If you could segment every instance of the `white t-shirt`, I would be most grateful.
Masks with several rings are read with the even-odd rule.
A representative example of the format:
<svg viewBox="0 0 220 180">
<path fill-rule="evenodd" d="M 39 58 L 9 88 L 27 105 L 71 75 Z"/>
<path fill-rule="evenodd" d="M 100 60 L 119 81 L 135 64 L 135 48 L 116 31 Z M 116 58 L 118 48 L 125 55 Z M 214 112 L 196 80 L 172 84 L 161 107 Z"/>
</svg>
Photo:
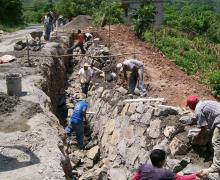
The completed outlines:
<svg viewBox="0 0 220 180">
<path fill-rule="evenodd" d="M 85 72 L 84 68 L 82 68 L 80 69 L 78 75 L 79 73 L 80 79 L 80 83 L 84 83 L 88 82 L 89 78 L 90 80 L 93 74 L 93 72 L 91 68 L 89 67 Z"/>
<path fill-rule="evenodd" d="M 90 33 L 85 33 L 86 38 L 87 37 L 89 37 L 93 38 L 92 34 Z"/>
</svg>

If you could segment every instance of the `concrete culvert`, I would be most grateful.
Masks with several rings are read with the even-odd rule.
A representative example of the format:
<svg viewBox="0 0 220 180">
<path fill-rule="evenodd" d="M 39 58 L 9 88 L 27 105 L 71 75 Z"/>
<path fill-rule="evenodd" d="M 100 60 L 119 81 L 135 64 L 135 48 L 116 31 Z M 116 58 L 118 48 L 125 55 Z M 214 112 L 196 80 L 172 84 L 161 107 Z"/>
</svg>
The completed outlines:
<svg viewBox="0 0 220 180">
<path fill-rule="evenodd" d="M 9 96 L 13 96 L 14 95 L 19 96 L 21 94 L 22 90 L 22 85 L 21 83 L 22 75 L 17 73 L 9 73 L 11 74 L 7 74 L 6 77 L 7 92 Z"/>
</svg>

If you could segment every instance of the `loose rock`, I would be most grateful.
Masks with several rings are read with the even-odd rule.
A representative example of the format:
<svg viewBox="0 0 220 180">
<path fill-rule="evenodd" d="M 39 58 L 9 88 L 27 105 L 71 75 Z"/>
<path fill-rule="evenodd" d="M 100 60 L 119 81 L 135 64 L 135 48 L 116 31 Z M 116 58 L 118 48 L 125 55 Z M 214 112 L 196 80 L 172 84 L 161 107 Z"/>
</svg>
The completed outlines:
<svg viewBox="0 0 220 180">
<path fill-rule="evenodd" d="M 99 149 L 100 151 L 99 146 L 96 146 L 94 147 L 87 152 L 86 156 L 91 159 L 95 161 L 97 158 L 99 154 Z"/>
<path fill-rule="evenodd" d="M 158 138 L 160 136 L 160 132 L 161 120 L 157 119 L 155 120 L 150 122 L 149 132 L 149 136 L 152 138 Z"/>
</svg>

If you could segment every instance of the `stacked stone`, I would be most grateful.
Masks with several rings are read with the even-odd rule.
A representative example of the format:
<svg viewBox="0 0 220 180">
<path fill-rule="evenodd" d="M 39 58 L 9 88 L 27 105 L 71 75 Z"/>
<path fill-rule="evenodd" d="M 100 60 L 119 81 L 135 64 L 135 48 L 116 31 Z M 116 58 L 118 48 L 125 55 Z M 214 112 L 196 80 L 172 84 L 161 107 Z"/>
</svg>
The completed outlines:
<svg viewBox="0 0 220 180">
<path fill-rule="evenodd" d="M 139 165 L 146 162 L 150 163 L 149 156 L 152 149 L 164 149 L 168 154 L 166 167 L 176 172 L 193 173 L 209 166 L 212 162 L 203 163 L 201 158 L 192 150 L 192 146 L 188 138 L 188 131 L 195 127 L 195 119 L 192 113 L 186 111 L 178 107 L 168 106 L 165 102 L 155 99 L 144 102 L 127 102 L 123 100 L 128 99 L 127 90 L 113 83 L 101 82 L 103 83 L 94 83 L 89 95 L 89 102 L 90 106 L 89 110 L 96 113 L 88 116 L 90 128 L 92 131 L 91 137 L 93 146 L 90 150 L 82 151 L 76 150 L 76 146 L 72 146 L 72 151 L 70 154 L 70 159 L 74 173 L 80 180 L 87 179 L 120 179 L 118 180 L 131 179 L 132 175 Z M 74 105 L 71 101 L 76 98 L 81 89 L 76 77 L 77 72 L 75 71 L 70 78 L 70 86 L 66 91 L 69 96 L 67 99 L 69 111 L 69 117 L 71 114 L 71 109 Z M 140 98 L 135 95 L 128 98 Z M 215 180 L 215 174 L 210 176 Z"/>
</svg>

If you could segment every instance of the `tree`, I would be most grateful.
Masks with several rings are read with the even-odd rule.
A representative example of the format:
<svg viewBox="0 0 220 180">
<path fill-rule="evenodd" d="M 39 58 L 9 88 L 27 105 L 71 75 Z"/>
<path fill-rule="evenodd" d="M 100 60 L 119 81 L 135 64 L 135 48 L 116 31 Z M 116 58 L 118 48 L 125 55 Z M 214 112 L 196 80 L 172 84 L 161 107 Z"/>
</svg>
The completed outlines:
<svg viewBox="0 0 220 180">
<path fill-rule="evenodd" d="M 68 18 L 70 18 L 74 16 L 81 15 L 92 15 L 95 10 L 97 11 L 97 10 L 99 6 L 102 1 L 103 0 L 58 0 L 58 1 L 55 6 L 55 8 L 59 13 L 60 14 Z"/>
<path fill-rule="evenodd" d="M 21 0 L 1 0 L 0 3 L 0 23 L 6 25 L 10 26 L 22 24 L 23 22 L 22 5 L 22 4 Z"/>
<path fill-rule="evenodd" d="M 134 20 L 134 29 L 138 37 L 141 38 L 143 37 L 143 33 L 148 29 L 149 29 L 151 25 L 154 21 L 154 18 L 156 13 L 155 8 L 152 4 L 153 3 L 148 3 L 150 4 L 144 4 L 138 9 L 134 11 L 132 17 Z"/>
<path fill-rule="evenodd" d="M 123 22 L 123 9 L 118 1 L 114 1 L 110 2 L 110 1 L 103 0 L 100 4 L 99 7 L 99 11 L 95 11 L 93 15 L 93 20 L 95 25 L 99 25 L 104 26 L 107 24 L 115 24 Z"/>
</svg>

